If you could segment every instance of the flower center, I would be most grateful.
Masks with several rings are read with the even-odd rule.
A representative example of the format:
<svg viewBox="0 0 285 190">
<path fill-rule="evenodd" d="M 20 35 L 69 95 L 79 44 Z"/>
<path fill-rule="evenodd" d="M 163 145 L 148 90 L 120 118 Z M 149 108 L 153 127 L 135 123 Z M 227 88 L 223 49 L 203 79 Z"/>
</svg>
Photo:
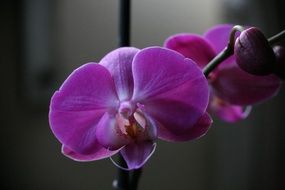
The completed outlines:
<svg viewBox="0 0 285 190">
<path fill-rule="evenodd" d="M 138 135 L 144 131 L 146 124 L 146 120 L 140 109 L 135 106 L 130 102 L 122 102 L 120 105 L 119 109 L 119 113 L 116 115 L 116 119 L 120 129 L 122 133 L 127 135 L 133 138 L 137 137 Z"/>
<path fill-rule="evenodd" d="M 126 118 L 130 117 L 133 113 L 135 109 L 135 107 L 132 102 L 128 101 L 123 101 L 125 102 L 121 102 L 120 105 L 119 110 L 119 114 L 120 114 L 125 118 Z"/>
<path fill-rule="evenodd" d="M 217 106 L 225 106 L 228 104 L 226 102 L 219 98 L 215 96 L 214 96 L 212 101 L 212 105 Z"/>
</svg>

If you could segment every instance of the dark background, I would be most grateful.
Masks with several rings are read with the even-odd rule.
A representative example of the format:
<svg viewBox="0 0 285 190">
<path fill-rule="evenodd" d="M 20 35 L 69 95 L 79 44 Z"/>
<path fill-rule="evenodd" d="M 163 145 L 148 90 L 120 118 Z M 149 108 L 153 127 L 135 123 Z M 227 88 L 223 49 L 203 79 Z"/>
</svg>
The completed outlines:
<svg viewBox="0 0 285 190">
<path fill-rule="evenodd" d="M 0 183 L 1 189 L 22 190 L 78 189 L 91 190 L 111 189 L 111 183 L 115 176 L 117 170 L 108 159 L 95 162 L 83 163 L 77 163 L 63 156 L 60 152 L 60 145 L 49 129 L 48 120 L 48 107 L 50 97 L 72 70 L 88 61 L 98 61 L 107 53 L 117 47 L 117 18 L 118 0 L 30 0 L 14 1 L 1 1 L 0 11 L 1 25 L 0 35 L 1 51 L 0 83 L 1 87 L 0 99 L 1 113 L 1 174 Z M 284 117 L 285 94 L 283 86 L 280 93 L 272 99 L 259 105 L 255 105 L 252 113 L 249 118 L 236 124 L 228 124 L 216 119 L 212 128 L 206 136 L 199 140 L 192 142 L 173 144 L 159 141 L 157 150 L 145 167 L 140 186 L 141 190 L 163 189 L 168 190 L 176 189 L 215 190 L 257 190 L 284 189 L 285 133 L 283 121 Z M 162 45 L 164 40 L 171 34 L 183 32 L 203 33 L 206 29 L 216 24 L 225 22 L 259 26 L 268 37 L 285 28 L 284 17 L 284 11 L 285 5 L 283 0 L 262 1 L 254 0 L 140 0 L 133 0 L 132 9 L 132 45 L 141 48 L 153 45 Z"/>
</svg>

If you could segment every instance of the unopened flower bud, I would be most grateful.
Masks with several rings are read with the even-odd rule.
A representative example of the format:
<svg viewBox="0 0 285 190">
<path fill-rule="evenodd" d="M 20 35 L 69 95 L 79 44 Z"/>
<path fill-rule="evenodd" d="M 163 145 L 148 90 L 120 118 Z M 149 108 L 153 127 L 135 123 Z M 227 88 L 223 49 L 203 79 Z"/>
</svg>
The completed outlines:
<svg viewBox="0 0 285 190">
<path fill-rule="evenodd" d="M 256 75 L 267 75 L 272 73 L 274 68 L 275 60 L 275 56 L 273 51 L 271 47 L 263 33 L 257 28 L 253 27 L 243 31 L 240 36 L 236 40 L 234 49 L 237 63 L 241 69 L 251 74 Z"/>
<path fill-rule="evenodd" d="M 274 46 L 273 49 L 274 52 L 276 57 L 276 63 L 274 69 L 274 73 L 278 76 L 283 79 L 285 79 L 285 48 L 281 46 Z"/>
</svg>

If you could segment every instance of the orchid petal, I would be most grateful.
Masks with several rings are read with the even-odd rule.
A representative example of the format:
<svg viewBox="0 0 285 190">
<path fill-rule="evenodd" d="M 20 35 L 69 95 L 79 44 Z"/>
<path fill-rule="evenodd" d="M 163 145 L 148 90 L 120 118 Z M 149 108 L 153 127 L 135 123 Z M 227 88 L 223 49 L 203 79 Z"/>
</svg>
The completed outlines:
<svg viewBox="0 0 285 190">
<path fill-rule="evenodd" d="M 214 58 L 216 54 L 215 51 L 209 43 L 202 36 L 194 34 L 189 34 L 183 33 L 185 34 L 178 34 L 171 36 L 167 39 L 165 43 L 165 47 L 176 51 L 180 53 L 186 57 L 191 59 L 198 64 L 200 68 L 202 68 L 206 65 Z"/>
<path fill-rule="evenodd" d="M 108 71 L 103 66 L 91 63 L 82 66 L 74 71 L 63 84 L 60 89 L 53 96 L 51 100 L 49 119 L 50 125 L 53 132 L 60 142 L 76 152 L 82 154 L 93 154 L 98 150 L 97 146 L 99 146 L 95 137 L 95 129 L 97 124 L 107 109 L 111 109 L 118 104 L 113 81 Z"/>
<path fill-rule="evenodd" d="M 216 78 L 212 81 L 213 91 L 215 95 L 231 104 L 240 105 L 250 105 L 261 102 L 265 100 L 270 98 L 276 94 L 280 88 L 281 82 L 279 78 L 273 75 L 263 76 L 257 76 L 249 74 L 243 71 L 235 64 L 230 67 L 226 67 L 219 71 Z"/>
<path fill-rule="evenodd" d="M 218 117 L 223 120 L 227 122 L 233 123 L 246 118 L 250 113 L 252 108 L 252 106 L 246 106 L 245 108 L 242 106 L 233 105 L 228 103 L 217 97 L 214 97 L 211 102 L 210 105 L 210 110 Z"/>
<path fill-rule="evenodd" d="M 209 92 L 207 80 L 198 66 L 191 59 L 185 59 L 182 55 L 170 50 L 162 48 L 147 48 L 138 53 L 134 59 L 133 70 L 134 82 L 135 86 L 133 99 L 142 104 L 145 113 L 159 121 L 166 128 L 175 133 L 192 127 L 205 112 L 208 102 Z"/>
<path fill-rule="evenodd" d="M 51 103 L 52 103 L 51 108 L 52 110 L 71 111 L 79 111 L 94 110 L 104 108 L 108 108 L 115 107 L 119 104 L 117 97 L 113 80 L 110 74 L 107 69 L 100 65 L 93 63 L 87 63 L 72 72 L 69 76 L 64 82 L 60 88 L 58 92 L 56 92 L 52 98 Z"/>
<path fill-rule="evenodd" d="M 96 146 L 96 151 L 93 152 L 95 153 L 89 154 L 81 154 L 73 151 L 67 147 L 63 145 L 62 148 L 62 153 L 67 157 L 73 160 L 81 162 L 93 161 L 103 159 L 111 156 L 117 153 L 120 150 L 116 151 L 111 151 L 106 149 L 98 144 L 97 148 Z"/>
<path fill-rule="evenodd" d="M 229 40 L 231 29 L 232 31 L 233 25 L 227 24 L 220 24 L 222 25 L 217 25 L 209 29 L 204 35 L 205 39 L 207 39 L 213 47 L 217 53 L 221 52 L 227 45 Z"/>
<path fill-rule="evenodd" d="M 129 137 L 120 129 L 120 126 L 119 126 L 115 115 L 109 113 L 105 113 L 104 115 L 99 122 L 96 129 L 96 137 L 100 144 L 104 146 L 106 149 L 111 150 L 116 150 L 129 143 L 130 141 Z"/>
<path fill-rule="evenodd" d="M 130 47 L 122 47 L 124 48 L 119 48 L 111 52 L 104 57 L 98 64 L 102 65 L 108 69 L 112 76 L 115 84 L 119 99 L 122 101 L 123 100 L 130 99 L 132 95 L 133 89 L 132 65 L 132 62 L 134 57 L 139 51 L 139 49 Z"/>
<path fill-rule="evenodd" d="M 163 125 L 158 122 L 156 124 L 158 128 L 158 134 L 159 138 L 168 141 L 179 142 L 183 141 L 187 141 L 197 139 L 203 136 L 209 129 L 213 121 L 212 120 L 208 113 L 206 113 L 201 117 L 200 117 L 198 121 L 190 128 L 186 130 L 182 131 L 181 131 L 178 133 L 174 133 L 174 132 L 169 130 L 163 126 Z"/>
<path fill-rule="evenodd" d="M 120 152 L 125 160 L 127 164 L 129 170 L 141 168 L 144 165 L 154 152 L 155 150 L 156 144 L 151 141 L 142 141 L 133 143 L 127 145 L 123 148 L 122 148 Z"/>
</svg>

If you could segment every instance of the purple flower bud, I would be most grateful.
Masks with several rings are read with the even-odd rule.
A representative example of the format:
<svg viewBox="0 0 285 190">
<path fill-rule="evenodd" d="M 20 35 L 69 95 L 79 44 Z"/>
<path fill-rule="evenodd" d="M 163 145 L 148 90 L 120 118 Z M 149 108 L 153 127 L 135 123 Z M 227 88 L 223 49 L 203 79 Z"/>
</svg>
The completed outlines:
<svg viewBox="0 0 285 190">
<path fill-rule="evenodd" d="M 252 27 L 242 32 L 240 36 L 236 40 L 234 49 L 236 57 L 236 61 L 242 70 L 254 75 L 267 75 L 272 73 L 274 68 L 275 60 L 275 56 L 273 51 L 271 47 L 263 33 L 257 28 Z"/>
<path fill-rule="evenodd" d="M 274 73 L 278 76 L 283 79 L 285 79 L 285 48 L 281 46 L 274 46 L 273 49 L 274 52 L 276 57 L 276 63 L 274 69 Z"/>
</svg>

